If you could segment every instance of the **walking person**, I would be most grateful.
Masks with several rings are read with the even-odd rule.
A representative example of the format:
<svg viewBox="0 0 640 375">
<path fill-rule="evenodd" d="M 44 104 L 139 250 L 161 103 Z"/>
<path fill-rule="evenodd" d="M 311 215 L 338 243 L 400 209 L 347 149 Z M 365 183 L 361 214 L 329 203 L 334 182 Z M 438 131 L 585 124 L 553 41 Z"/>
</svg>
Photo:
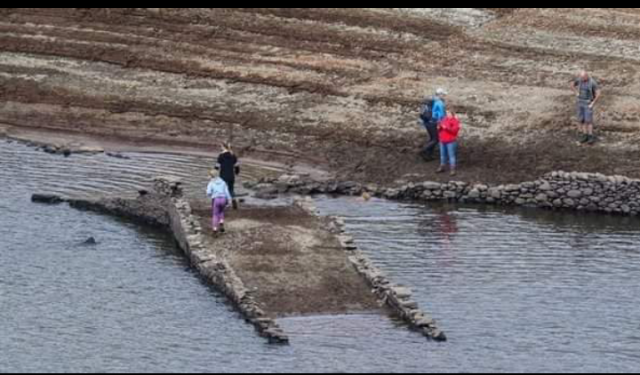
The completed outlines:
<svg viewBox="0 0 640 375">
<path fill-rule="evenodd" d="M 441 160 L 440 167 L 437 172 L 440 173 L 445 173 L 447 165 L 449 165 L 451 176 L 456 176 L 457 172 L 458 162 L 457 154 L 458 148 L 458 139 L 461 127 L 460 121 L 455 112 L 449 110 L 447 115 L 438 127 L 439 131 L 440 146 Z"/>
<path fill-rule="evenodd" d="M 213 169 L 210 173 L 211 179 L 207 187 L 207 195 L 210 199 L 212 203 L 212 228 L 214 235 L 225 232 L 225 211 L 231 202 L 232 200 L 232 196 L 226 183 L 220 176 L 219 172 Z"/>
<path fill-rule="evenodd" d="M 424 103 L 421 113 L 421 121 L 428 133 L 429 138 L 421 154 L 424 160 L 428 162 L 435 160 L 434 152 L 439 142 L 439 137 L 438 126 L 444 118 L 446 114 L 446 102 L 447 92 L 445 89 L 439 88 L 433 97 Z"/>
<path fill-rule="evenodd" d="M 229 189 L 232 198 L 230 202 L 233 206 L 234 209 L 238 209 L 238 203 L 236 199 L 235 184 L 236 180 L 236 176 L 240 174 L 240 169 L 238 157 L 234 153 L 230 144 L 226 143 L 221 143 L 221 152 L 217 160 L 217 167 L 220 171 L 220 176 L 226 183 Z"/>
</svg>

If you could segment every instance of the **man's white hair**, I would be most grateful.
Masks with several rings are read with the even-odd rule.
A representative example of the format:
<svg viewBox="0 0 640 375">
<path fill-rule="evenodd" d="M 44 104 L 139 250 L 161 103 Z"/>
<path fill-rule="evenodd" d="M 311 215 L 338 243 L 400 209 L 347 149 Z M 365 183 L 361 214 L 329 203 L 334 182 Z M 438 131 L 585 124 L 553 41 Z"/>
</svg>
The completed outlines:
<svg viewBox="0 0 640 375">
<path fill-rule="evenodd" d="M 447 91 L 443 88 L 438 88 L 436 91 L 436 96 L 444 96 L 448 95 Z"/>
</svg>

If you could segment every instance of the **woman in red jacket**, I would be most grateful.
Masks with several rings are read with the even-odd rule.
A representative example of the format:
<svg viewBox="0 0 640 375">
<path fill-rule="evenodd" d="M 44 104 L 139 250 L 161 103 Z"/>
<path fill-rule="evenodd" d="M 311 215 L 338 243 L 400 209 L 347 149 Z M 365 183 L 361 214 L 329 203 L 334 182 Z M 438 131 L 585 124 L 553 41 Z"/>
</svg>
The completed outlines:
<svg viewBox="0 0 640 375">
<path fill-rule="evenodd" d="M 444 173 L 446 169 L 447 164 L 449 164 L 451 168 L 451 176 L 456 176 L 457 160 L 458 138 L 461 126 L 460 121 L 455 113 L 451 111 L 447 111 L 447 115 L 444 120 L 440 123 L 439 128 L 441 163 L 438 173 Z"/>
</svg>

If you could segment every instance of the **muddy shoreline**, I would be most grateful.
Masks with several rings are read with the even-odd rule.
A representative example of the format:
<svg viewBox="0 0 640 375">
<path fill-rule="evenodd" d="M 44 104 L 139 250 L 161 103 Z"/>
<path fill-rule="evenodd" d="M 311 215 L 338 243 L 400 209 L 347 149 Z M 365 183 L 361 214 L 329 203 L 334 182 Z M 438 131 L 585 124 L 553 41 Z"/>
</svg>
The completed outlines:
<svg viewBox="0 0 640 375">
<path fill-rule="evenodd" d="M 562 140 L 557 139 L 543 146 L 554 149 L 543 155 L 539 155 L 537 149 L 532 156 L 525 149 L 512 153 L 500 160 L 507 163 L 511 160 L 528 161 L 526 154 L 535 162 L 527 164 L 529 168 L 505 173 L 502 163 L 492 164 L 487 160 L 480 161 L 476 168 L 463 165 L 461 173 L 453 179 L 447 175 L 441 175 L 434 173 L 438 163 L 427 163 L 418 159 L 422 172 L 401 174 L 402 168 L 398 168 L 394 173 L 371 176 L 366 173 L 343 173 L 327 164 L 315 164 L 311 161 L 300 159 L 292 160 L 291 156 L 265 151 L 244 151 L 239 153 L 244 163 L 270 172 L 273 177 L 281 175 L 299 175 L 317 182 L 329 181 L 346 182 L 354 182 L 363 186 L 374 184 L 380 188 L 392 189 L 408 183 L 420 183 L 427 181 L 446 183 L 454 180 L 473 184 L 502 185 L 523 183 L 556 171 L 575 171 L 583 173 L 599 173 L 609 175 L 619 175 L 631 178 L 640 178 L 640 169 L 635 169 L 634 164 L 640 160 L 640 152 L 626 151 L 619 154 L 612 150 L 596 149 L 586 146 L 573 146 L 579 151 L 562 149 Z M 67 151 L 71 153 L 104 153 L 117 157 L 130 152 L 137 153 L 187 155 L 213 159 L 217 153 L 217 147 L 196 141 L 179 141 L 146 139 L 55 131 L 32 128 L 26 129 L 0 124 L 0 137 L 44 150 L 49 146 L 62 155 Z M 566 160 L 572 168 L 561 168 L 567 164 L 555 159 L 554 150 L 564 150 L 571 154 Z M 612 164 L 611 168 L 602 167 L 602 163 Z M 462 151 L 462 156 L 474 150 Z M 606 158 L 599 153 L 609 152 Z M 481 160 L 482 155 L 478 154 L 476 160 Z M 413 158 L 420 159 L 417 155 L 410 154 Z"/>
<path fill-rule="evenodd" d="M 318 167 L 300 162 L 294 165 L 273 155 L 268 162 L 257 157 L 244 159 L 244 164 L 265 172 L 261 176 L 245 180 L 245 185 L 257 190 L 257 196 L 268 199 L 290 193 L 306 196 L 321 194 L 356 196 L 364 194 L 394 200 L 424 202 L 443 200 L 488 204 L 527 206 L 548 209 L 561 209 L 636 216 L 640 209 L 635 201 L 638 191 L 634 188 L 638 179 L 634 173 L 623 174 L 592 172 L 590 168 L 574 171 L 553 170 L 518 182 L 496 183 L 502 179 L 466 180 L 462 175 L 453 179 L 433 174 L 407 174 L 395 180 L 362 179 L 355 175 L 332 174 Z M 197 143 L 156 143 L 151 140 L 127 140 L 117 137 L 106 138 L 57 132 L 52 140 L 51 133 L 0 126 L 0 136 L 48 152 L 56 152 L 63 156 L 68 156 L 74 153 L 103 153 L 115 157 L 121 157 L 128 152 L 188 155 L 214 159 L 215 149 Z M 559 179 L 561 186 L 550 189 L 545 186 L 554 179 Z M 573 189 L 561 185 L 569 185 L 580 180 L 583 184 L 574 184 Z M 586 194 L 577 194 L 576 191 L 586 191 Z M 611 189 L 611 195 L 606 194 Z"/>
<path fill-rule="evenodd" d="M 122 154 L 131 153 L 180 155 L 201 157 L 214 160 L 219 151 L 219 147 L 197 142 L 161 141 L 150 139 L 135 139 L 117 136 L 94 135 L 74 132 L 54 131 L 36 128 L 18 128 L 0 123 L 0 139 L 18 142 L 30 147 L 34 147 L 44 151 L 48 149 L 63 156 L 66 150 L 69 154 L 79 153 L 100 154 L 104 153 L 116 157 L 122 157 Z M 267 152 L 263 154 L 256 152 L 250 157 L 242 159 L 244 163 L 275 173 L 298 173 L 311 176 L 322 180 L 330 177 L 327 173 L 308 164 L 301 163 L 294 165 L 285 163 L 286 159 Z"/>
</svg>

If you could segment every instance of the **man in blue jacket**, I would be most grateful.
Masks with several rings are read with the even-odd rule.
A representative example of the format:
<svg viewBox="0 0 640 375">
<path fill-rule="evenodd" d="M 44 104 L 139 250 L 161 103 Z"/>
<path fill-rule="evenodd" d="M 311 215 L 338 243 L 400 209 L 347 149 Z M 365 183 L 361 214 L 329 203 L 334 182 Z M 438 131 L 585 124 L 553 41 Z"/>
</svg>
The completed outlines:
<svg viewBox="0 0 640 375">
<path fill-rule="evenodd" d="M 436 92 L 433 98 L 425 103 L 421 116 L 421 120 L 429 135 L 429 139 L 421 154 L 425 161 L 431 161 L 435 160 L 435 148 L 439 145 L 438 126 L 442 120 L 446 117 L 446 104 L 447 90 L 440 88 Z"/>
</svg>

